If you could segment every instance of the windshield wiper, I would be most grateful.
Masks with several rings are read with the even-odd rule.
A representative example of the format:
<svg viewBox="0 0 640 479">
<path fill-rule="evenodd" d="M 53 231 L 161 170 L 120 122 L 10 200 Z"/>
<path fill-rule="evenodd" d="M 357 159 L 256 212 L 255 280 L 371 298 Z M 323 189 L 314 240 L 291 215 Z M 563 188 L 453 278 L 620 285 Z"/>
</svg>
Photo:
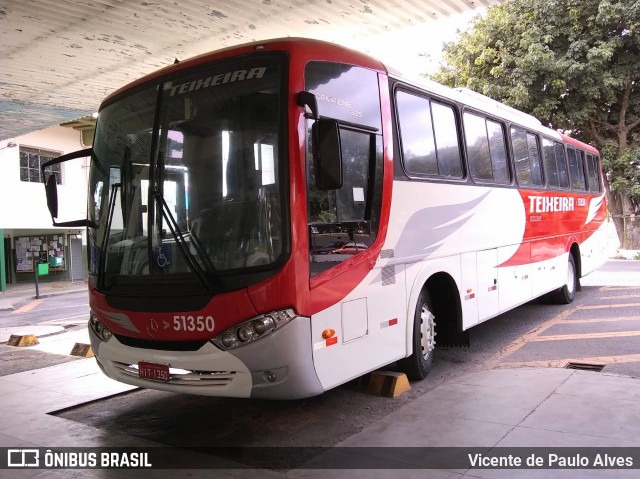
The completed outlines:
<svg viewBox="0 0 640 479">
<path fill-rule="evenodd" d="M 215 288 L 206 272 L 195 257 L 189 250 L 189 247 L 175 219 L 172 214 L 170 209 L 164 198 L 158 191 L 154 191 L 153 195 L 157 203 L 161 205 L 162 209 L 162 213 L 173 237 L 179 245 L 185 259 L 190 268 L 196 275 L 203 285 L 209 290 Z M 207 268 L 211 271 L 215 271 L 214 265 L 207 261 L 207 256 L 203 253 L 202 248 L 192 232 L 190 236 L 194 239 L 193 243 L 199 256 L 203 259 Z M 215 286 L 220 286 L 218 283 Z"/>
<path fill-rule="evenodd" d="M 104 231 L 104 235 L 101 244 L 101 252 L 99 262 L 99 271 L 104 272 L 105 263 L 107 254 L 107 248 L 109 239 L 109 235 L 111 231 L 112 220 L 115 208 L 117 190 L 121 187 L 121 183 L 113 183 L 109 196 L 107 215 L 106 228 Z M 103 284 L 100 286 L 104 287 L 105 276 L 103 273 L 101 276 Z"/>
</svg>

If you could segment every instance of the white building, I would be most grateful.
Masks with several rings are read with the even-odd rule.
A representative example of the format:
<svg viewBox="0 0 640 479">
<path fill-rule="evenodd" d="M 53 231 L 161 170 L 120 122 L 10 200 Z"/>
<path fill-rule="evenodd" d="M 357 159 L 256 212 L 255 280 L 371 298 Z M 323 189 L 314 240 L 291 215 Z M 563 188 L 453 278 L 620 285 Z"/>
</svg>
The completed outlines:
<svg viewBox="0 0 640 479">
<path fill-rule="evenodd" d="M 0 250 L 0 291 L 6 288 L 6 283 L 33 282 L 35 265 L 38 261 L 49 266 L 39 268 L 42 274 L 48 269 L 48 274 L 38 277 L 43 281 L 58 281 L 83 279 L 86 270 L 83 249 L 85 230 L 79 229 L 57 228 L 52 226 L 52 220 L 47 207 L 44 185 L 41 181 L 40 164 L 51 158 L 88 147 L 82 141 L 82 132 L 72 128 L 56 126 L 0 142 L 0 163 L 3 171 L 0 177 L 0 234 L 3 240 Z M 58 183 L 59 213 L 56 221 L 66 221 L 86 218 L 88 158 L 80 158 L 57 165 L 54 169 L 59 178 Z"/>
</svg>

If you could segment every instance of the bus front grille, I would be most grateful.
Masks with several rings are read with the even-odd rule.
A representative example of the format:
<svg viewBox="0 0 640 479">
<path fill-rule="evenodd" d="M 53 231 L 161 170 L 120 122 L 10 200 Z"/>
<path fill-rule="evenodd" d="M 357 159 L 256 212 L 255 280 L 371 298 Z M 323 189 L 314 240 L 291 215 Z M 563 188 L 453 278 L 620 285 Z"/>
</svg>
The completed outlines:
<svg viewBox="0 0 640 479">
<path fill-rule="evenodd" d="M 232 382 L 236 374 L 236 371 L 214 371 L 188 370 L 173 368 L 169 368 L 169 381 L 165 381 L 166 384 L 200 386 L 227 386 Z M 112 365 L 122 374 L 128 376 L 138 378 L 138 366 L 134 364 L 130 364 L 114 361 L 112 361 Z"/>
</svg>

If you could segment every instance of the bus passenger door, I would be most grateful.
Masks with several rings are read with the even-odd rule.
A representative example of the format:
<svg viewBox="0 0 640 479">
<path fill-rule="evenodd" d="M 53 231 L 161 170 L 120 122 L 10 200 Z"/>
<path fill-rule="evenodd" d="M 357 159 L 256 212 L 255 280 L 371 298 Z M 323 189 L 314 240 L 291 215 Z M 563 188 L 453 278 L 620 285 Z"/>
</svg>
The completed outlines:
<svg viewBox="0 0 640 479">
<path fill-rule="evenodd" d="M 344 166 L 342 187 L 324 192 L 317 188 L 314 181 L 315 165 L 309 161 L 308 172 L 308 216 L 310 293 L 316 299 L 335 298 L 335 303 L 311 317 L 314 365 L 323 387 L 330 388 L 398 359 L 406 352 L 406 337 L 405 330 L 406 306 L 404 266 L 393 264 L 393 254 L 383 251 L 371 258 L 371 249 L 378 236 L 382 198 L 382 139 L 380 135 L 366 131 L 360 131 L 350 128 L 340 128 L 340 141 Z M 329 329 L 336 334 L 323 342 L 323 333 Z"/>
<path fill-rule="evenodd" d="M 316 312 L 311 319 L 314 365 L 323 387 L 330 388 L 402 357 L 406 352 L 406 301 L 404 267 L 394 264 L 393 250 L 382 250 L 381 225 L 384 174 L 383 129 L 378 75 L 375 71 L 357 66 L 326 61 L 310 61 L 305 67 L 305 89 L 316 99 L 317 115 L 308 104 L 311 115 L 307 115 L 307 210 L 309 255 L 310 293 Z"/>
</svg>

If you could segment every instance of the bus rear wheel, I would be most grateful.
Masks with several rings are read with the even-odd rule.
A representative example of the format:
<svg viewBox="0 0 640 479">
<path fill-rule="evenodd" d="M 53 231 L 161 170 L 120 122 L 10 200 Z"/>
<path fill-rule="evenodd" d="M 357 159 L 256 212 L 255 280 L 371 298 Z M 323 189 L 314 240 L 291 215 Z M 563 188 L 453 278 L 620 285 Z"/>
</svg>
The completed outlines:
<svg viewBox="0 0 640 479">
<path fill-rule="evenodd" d="M 420 294 L 415 310 L 413 326 L 413 354 L 401 361 L 401 368 L 407 375 L 410 380 L 420 380 L 425 378 L 428 374 L 432 366 L 435 346 L 435 318 L 432 312 L 434 307 L 428 292 L 425 288 Z"/>
<path fill-rule="evenodd" d="M 552 293 L 552 297 L 555 303 L 560 304 L 569 304 L 573 302 L 578 288 L 578 278 L 574 259 L 572 254 L 569 252 L 568 258 L 567 273 L 566 284 Z"/>
</svg>

